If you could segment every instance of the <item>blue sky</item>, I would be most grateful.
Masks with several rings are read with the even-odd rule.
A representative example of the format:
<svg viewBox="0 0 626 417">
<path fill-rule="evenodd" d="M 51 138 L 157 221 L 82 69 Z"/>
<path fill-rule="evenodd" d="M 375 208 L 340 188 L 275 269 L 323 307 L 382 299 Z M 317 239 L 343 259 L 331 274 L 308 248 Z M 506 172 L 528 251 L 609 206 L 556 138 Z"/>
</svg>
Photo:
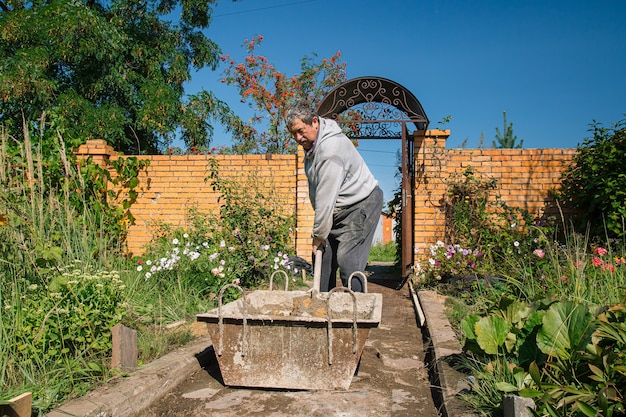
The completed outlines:
<svg viewBox="0 0 626 417">
<path fill-rule="evenodd" d="M 214 10 L 214 19 L 206 33 L 223 51 L 240 60 L 246 55 L 241 43 L 259 34 L 265 38 L 256 53 L 267 57 L 281 72 L 291 75 L 299 72 L 301 59 L 314 53 L 321 59 L 341 51 L 348 77 L 375 76 L 391 79 L 410 90 L 421 103 L 430 121 L 430 129 L 441 127 L 452 130 L 447 147 L 478 147 L 484 134 L 483 147 L 490 147 L 496 133 L 495 128 L 503 129 L 503 110 L 524 148 L 574 148 L 589 136 L 589 125 L 595 120 L 609 126 L 626 117 L 626 0 L 533 0 L 527 1 L 471 0 L 241 0 L 235 3 L 221 0 Z M 361 141 L 359 148 L 389 199 L 397 185 L 394 168 L 400 141 Z M 250 111 L 240 101 L 235 87 L 221 84 L 222 69 L 196 73 L 187 87 L 188 93 L 203 89 L 213 91 L 245 118 Z M 229 138 L 217 129 L 213 144 L 229 144 Z M 445 125 L 439 124 L 446 115 L 452 120 Z"/>
</svg>

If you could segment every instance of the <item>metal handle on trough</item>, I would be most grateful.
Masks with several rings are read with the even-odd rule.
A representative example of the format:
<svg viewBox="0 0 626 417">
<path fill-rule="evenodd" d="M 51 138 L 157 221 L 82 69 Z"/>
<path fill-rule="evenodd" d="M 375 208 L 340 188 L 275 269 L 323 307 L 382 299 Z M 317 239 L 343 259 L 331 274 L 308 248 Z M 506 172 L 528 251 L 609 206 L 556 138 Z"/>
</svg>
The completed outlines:
<svg viewBox="0 0 626 417">
<path fill-rule="evenodd" d="M 273 288 L 273 277 L 278 273 L 282 273 L 285 277 L 285 291 L 288 291 L 289 278 L 287 273 L 283 270 L 279 270 L 275 271 L 271 274 L 269 284 L 269 290 L 271 291 Z"/>
<path fill-rule="evenodd" d="M 356 355 L 356 347 L 357 325 L 357 302 L 356 297 L 354 293 L 351 289 L 343 287 L 336 287 L 330 290 L 328 294 L 327 307 L 327 316 L 328 328 L 327 332 L 328 342 L 328 364 L 332 366 L 332 330 L 331 307 L 330 301 L 332 294 L 338 291 L 343 292 L 347 292 L 351 295 L 353 302 L 353 308 L 352 345 L 352 353 Z"/>
<path fill-rule="evenodd" d="M 223 341 L 223 321 L 222 308 L 223 294 L 225 290 L 231 287 L 237 289 L 240 293 L 243 306 L 243 332 L 242 351 L 241 355 L 244 356 L 247 349 L 246 337 L 247 333 L 247 302 L 246 302 L 243 289 L 236 284 L 232 283 L 226 285 L 222 287 L 219 293 L 218 302 L 218 322 L 219 338 L 217 355 L 220 356 L 222 355 Z"/>
<path fill-rule="evenodd" d="M 359 271 L 355 271 L 349 276 L 348 281 L 348 287 L 351 291 L 352 288 L 351 287 L 352 278 L 356 275 L 361 275 L 361 276 L 363 280 L 363 292 L 366 293 L 367 293 L 367 278 L 365 274 L 363 272 Z"/>
</svg>

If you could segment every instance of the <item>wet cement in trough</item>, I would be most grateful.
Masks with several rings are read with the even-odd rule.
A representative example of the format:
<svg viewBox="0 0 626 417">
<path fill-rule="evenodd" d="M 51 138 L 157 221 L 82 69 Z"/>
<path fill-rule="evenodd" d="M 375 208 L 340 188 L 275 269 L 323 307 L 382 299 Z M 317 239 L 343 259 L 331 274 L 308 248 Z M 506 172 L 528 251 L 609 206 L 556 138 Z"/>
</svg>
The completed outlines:
<svg viewBox="0 0 626 417">
<path fill-rule="evenodd" d="M 388 265 L 374 264 L 367 267 L 368 291 L 383 293 L 382 318 L 378 328 L 371 329 L 365 345 L 358 370 L 348 390 L 324 391 L 311 391 L 239 388 L 227 387 L 223 385 L 215 354 L 211 345 L 197 355 L 201 367 L 182 383 L 177 386 L 138 417 L 195 417 L 206 416 L 232 417 L 260 416 L 279 417 L 286 416 L 335 417 L 390 416 L 398 417 L 409 416 L 439 416 L 431 396 L 431 390 L 424 358 L 424 348 L 421 331 L 417 324 L 414 308 L 407 286 L 399 290 L 395 290 L 400 280 L 398 272 Z"/>
</svg>

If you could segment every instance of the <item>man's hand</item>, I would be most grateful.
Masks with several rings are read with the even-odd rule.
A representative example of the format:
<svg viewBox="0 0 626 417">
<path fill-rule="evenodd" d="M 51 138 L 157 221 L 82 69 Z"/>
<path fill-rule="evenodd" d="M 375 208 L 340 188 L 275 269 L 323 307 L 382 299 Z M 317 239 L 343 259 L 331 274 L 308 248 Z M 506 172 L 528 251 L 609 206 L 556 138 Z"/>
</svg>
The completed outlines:
<svg viewBox="0 0 626 417">
<path fill-rule="evenodd" d="M 317 250 L 321 250 L 323 251 L 326 245 L 326 243 L 324 239 L 317 238 L 313 238 L 312 251 L 313 254 L 315 255 L 317 252 Z"/>
</svg>

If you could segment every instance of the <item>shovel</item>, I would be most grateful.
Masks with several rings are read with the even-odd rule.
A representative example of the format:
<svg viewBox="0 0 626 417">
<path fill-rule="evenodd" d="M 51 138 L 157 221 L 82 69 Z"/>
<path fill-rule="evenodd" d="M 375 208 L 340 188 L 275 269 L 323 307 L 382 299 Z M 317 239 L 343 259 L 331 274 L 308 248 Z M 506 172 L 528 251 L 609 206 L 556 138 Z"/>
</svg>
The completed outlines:
<svg viewBox="0 0 626 417">
<path fill-rule="evenodd" d="M 312 296 L 316 295 L 320 292 L 321 280 L 322 256 L 323 251 L 317 248 L 314 264 L 314 274 L 312 292 Z"/>
</svg>

